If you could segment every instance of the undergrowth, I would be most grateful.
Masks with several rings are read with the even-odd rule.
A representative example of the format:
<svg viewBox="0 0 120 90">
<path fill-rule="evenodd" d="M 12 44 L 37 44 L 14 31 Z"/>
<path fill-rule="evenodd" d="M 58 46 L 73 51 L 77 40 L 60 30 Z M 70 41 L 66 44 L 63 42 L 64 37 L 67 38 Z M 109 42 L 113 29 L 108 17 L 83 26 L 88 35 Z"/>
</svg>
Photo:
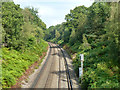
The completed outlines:
<svg viewBox="0 0 120 90">
<path fill-rule="evenodd" d="M 16 80 L 21 76 L 24 74 L 25 70 L 29 68 L 29 66 L 31 66 L 35 61 L 39 60 L 40 56 L 42 56 L 43 52 L 46 52 L 47 51 L 47 47 L 48 45 L 45 41 L 41 41 L 39 44 L 31 46 L 32 47 L 26 48 L 24 52 L 20 51 L 18 51 L 4 47 L 3 49 L 2 47 L 2 60 L 3 58 L 2 63 L 2 88 L 9 88 L 13 85 L 16 84 Z"/>
<path fill-rule="evenodd" d="M 111 62 L 115 60 L 111 60 L 113 59 L 109 57 L 109 47 L 107 47 L 103 48 L 99 46 L 100 47 L 97 47 L 93 49 L 87 49 L 81 50 L 81 51 L 77 53 L 76 57 L 73 61 L 74 68 L 77 75 L 78 77 L 79 75 L 78 71 L 81 64 L 79 54 L 84 54 L 84 72 L 83 76 L 82 83 L 81 82 L 81 78 L 79 78 L 79 81 L 81 84 L 81 87 L 84 88 L 88 89 L 91 88 L 120 88 L 119 85 L 119 83 L 118 78 L 120 77 L 119 72 L 119 67 L 117 63 L 115 62 Z"/>
</svg>

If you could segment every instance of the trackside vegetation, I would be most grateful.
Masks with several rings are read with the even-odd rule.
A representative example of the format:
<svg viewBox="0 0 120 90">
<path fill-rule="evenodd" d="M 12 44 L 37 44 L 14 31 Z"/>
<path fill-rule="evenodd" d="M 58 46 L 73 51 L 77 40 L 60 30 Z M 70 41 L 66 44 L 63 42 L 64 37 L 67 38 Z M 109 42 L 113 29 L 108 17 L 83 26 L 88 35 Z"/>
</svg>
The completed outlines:
<svg viewBox="0 0 120 90">
<path fill-rule="evenodd" d="M 78 69 L 80 66 L 80 59 L 79 54 L 84 54 L 85 58 L 84 63 L 84 73 L 83 78 L 81 84 L 81 78 L 79 78 L 79 81 L 82 88 L 87 88 L 85 89 L 94 88 L 120 88 L 120 27 L 120 2 L 116 3 L 111 2 L 107 3 L 98 3 L 94 2 L 90 7 L 80 6 L 76 7 L 72 10 L 70 10 L 70 13 L 65 16 L 65 18 L 66 22 L 64 22 L 55 26 L 50 27 L 46 30 L 44 39 L 61 45 L 68 51 L 71 56 L 75 56 L 73 59 L 73 63 L 76 74 L 78 77 Z"/>
<path fill-rule="evenodd" d="M 3 42 L 2 49 L 2 88 L 9 88 L 14 85 L 16 84 L 16 80 L 21 77 L 30 66 L 35 62 L 39 60 L 40 56 L 42 56 L 44 52 L 48 51 L 47 50 L 48 45 L 46 41 L 43 40 L 45 29 L 46 31 L 46 24 L 39 18 L 37 9 L 33 8 L 34 7 L 30 8 L 28 7 L 23 9 L 19 7 L 21 6 L 19 5 L 15 5 L 14 2 L 3 2 L 2 5 L 2 44 Z M 1 10 L 0 12 L 1 14 Z"/>
</svg>

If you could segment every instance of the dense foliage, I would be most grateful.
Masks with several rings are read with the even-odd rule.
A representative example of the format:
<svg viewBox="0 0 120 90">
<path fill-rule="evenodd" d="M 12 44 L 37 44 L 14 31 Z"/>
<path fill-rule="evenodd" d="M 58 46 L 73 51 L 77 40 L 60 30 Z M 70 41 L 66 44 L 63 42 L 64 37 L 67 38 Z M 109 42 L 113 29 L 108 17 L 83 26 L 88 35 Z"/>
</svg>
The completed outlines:
<svg viewBox="0 0 120 90">
<path fill-rule="evenodd" d="M 26 69 L 28 69 L 30 65 L 34 63 L 35 61 L 39 60 L 39 57 L 42 56 L 43 52 L 46 52 L 48 44 L 43 40 L 44 34 L 45 29 L 46 31 L 46 26 L 44 22 L 39 18 L 37 9 L 31 8 L 26 8 L 22 9 L 21 10 L 20 5 L 15 5 L 14 2 L 3 2 L 2 5 L 2 41 L 3 45 L 2 52 L 2 87 L 5 88 L 11 87 L 12 85 L 16 84 L 16 80 L 21 76 L 22 76 Z"/>
<path fill-rule="evenodd" d="M 15 84 L 16 84 L 16 80 L 21 76 L 22 76 L 26 69 L 30 68 L 28 67 L 30 66 L 36 61 L 38 61 L 40 56 L 42 56 L 42 52 L 46 52 L 47 51 L 46 46 L 47 48 L 47 43 L 42 40 L 41 43 L 38 44 L 33 46 L 34 47 L 32 47 L 25 49 L 26 50 L 22 53 L 15 50 L 14 49 L 10 50 L 7 48 L 3 48 L 2 51 L 3 51 L 2 54 L 3 59 L 2 64 L 2 84 L 3 86 L 1 87 L 6 88 L 10 87 Z"/>
<path fill-rule="evenodd" d="M 76 57 L 73 62 L 74 67 L 77 74 L 78 76 L 78 69 L 80 65 L 80 63 L 79 58 L 80 60 L 79 54 L 82 53 L 85 55 L 84 68 L 84 74 L 81 86 L 85 88 L 119 88 L 120 84 L 120 57 L 120 27 L 119 29 L 120 23 L 120 10 L 119 12 L 120 7 L 120 3 L 93 3 L 93 5 L 89 7 L 81 6 L 76 7 L 74 10 L 70 10 L 70 13 L 65 16 L 66 21 L 61 24 L 54 26 L 49 27 L 45 34 L 45 39 L 52 42 L 58 43 L 64 46 L 64 48 L 69 49 L 69 52 L 71 52 L 71 54 L 77 53 Z"/>
</svg>

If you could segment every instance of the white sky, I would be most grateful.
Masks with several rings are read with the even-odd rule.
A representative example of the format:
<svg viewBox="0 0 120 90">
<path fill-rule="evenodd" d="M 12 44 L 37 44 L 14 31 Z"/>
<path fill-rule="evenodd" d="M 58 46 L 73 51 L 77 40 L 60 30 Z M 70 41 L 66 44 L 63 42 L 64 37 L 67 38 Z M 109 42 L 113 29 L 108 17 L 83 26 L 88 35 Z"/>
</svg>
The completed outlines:
<svg viewBox="0 0 120 90">
<path fill-rule="evenodd" d="M 76 6 L 85 5 L 87 7 L 88 7 L 95 1 L 93 0 L 12 0 L 16 3 L 14 4 L 20 4 L 21 8 L 23 8 L 29 6 L 33 6 L 34 8 L 38 8 L 39 15 L 43 22 L 45 22 L 45 23 L 47 26 L 47 28 L 52 25 L 56 25 L 61 23 L 64 22 L 65 22 L 65 15 L 67 15 L 70 11 L 70 9 L 74 9 Z"/>
</svg>

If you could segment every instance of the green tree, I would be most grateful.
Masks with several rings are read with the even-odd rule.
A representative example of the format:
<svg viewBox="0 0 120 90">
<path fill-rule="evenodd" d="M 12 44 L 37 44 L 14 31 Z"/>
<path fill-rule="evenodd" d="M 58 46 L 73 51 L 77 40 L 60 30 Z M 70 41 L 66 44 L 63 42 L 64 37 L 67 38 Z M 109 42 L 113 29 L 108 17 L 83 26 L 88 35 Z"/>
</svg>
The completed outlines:
<svg viewBox="0 0 120 90">
<path fill-rule="evenodd" d="M 75 37 L 76 33 L 75 35 L 75 30 L 72 30 L 72 32 L 70 36 L 70 41 L 69 41 L 71 45 L 73 45 L 76 39 L 76 35 Z"/>
<path fill-rule="evenodd" d="M 22 10 L 19 5 L 16 5 L 12 2 L 4 2 L 2 5 L 2 25 L 4 29 L 5 34 L 3 39 L 3 43 L 6 43 L 8 47 L 12 47 L 16 49 L 19 49 L 20 43 L 19 41 L 20 37 L 20 31 L 22 30 L 23 20 L 23 16 L 21 12 Z"/>
<path fill-rule="evenodd" d="M 56 39 L 59 39 L 60 35 L 60 34 L 56 29 L 55 37 L 56 35 Z"/>
</svg>

